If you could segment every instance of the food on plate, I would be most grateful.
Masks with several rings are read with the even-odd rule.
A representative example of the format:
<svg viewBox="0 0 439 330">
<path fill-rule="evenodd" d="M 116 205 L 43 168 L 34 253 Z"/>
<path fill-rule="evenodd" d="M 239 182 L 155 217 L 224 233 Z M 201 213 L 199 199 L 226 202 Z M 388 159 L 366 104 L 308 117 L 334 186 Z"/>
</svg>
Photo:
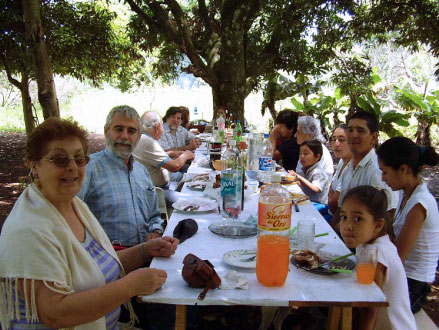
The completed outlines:
<svg viewBox="0 0 439 330">
<path fill-rule="evenodd" d="M 199 209 L 201 207 L 198 205 L 190 205 L 186 206 L 183 210 L 184 211 L 195 211 Z"/>
<path fill-rule="evenodd" d="M 307 195 L 298 193 L 290 192 L 290 198 L 295 201 L 297 202 L 307 200 L 308 198 L 308 196 Z"/>
<path fill-rule="evenodd" d="M 295 263 L 301 267 L 312 269 L 318 268 L 319 266 L 323 261 L 317 254 L 309 250 L 293 250 L 291 253 Z"/>
<path fill-rule="evenodd" d="M 210 180 L 209 175 L 210 174 L 199 174 L 201 175 L 197 175 L 192 178 L 192 181 L 208 181 Z"/>
</svg>

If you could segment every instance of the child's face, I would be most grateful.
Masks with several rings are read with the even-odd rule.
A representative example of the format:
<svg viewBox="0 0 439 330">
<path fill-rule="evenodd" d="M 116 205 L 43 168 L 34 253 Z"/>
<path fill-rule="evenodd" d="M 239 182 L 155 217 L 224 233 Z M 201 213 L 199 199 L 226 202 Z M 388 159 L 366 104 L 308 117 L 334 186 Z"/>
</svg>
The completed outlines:
<svg viewBox="0 0 439 330">
<path fill-rule="evenodd" d="M 316 156 L 308 146 L 305 145 L 300 147 L 300 149 L 299 158 L 301 163 L 304 168 L 308 168 L 310 167 L 319 161 L 320 157 L 319 153 Z"/>
<path fill-rule="evenodd" d="M 379 236 L 384 224 L 384 219 L 375 220 L 364 205 L 354 198 L 347 198 L 342 205 L 340 215 L 340 224 L 341 234 L 346 245 L 350 248 L 355 248 L 359 245 L 369 243 Z"/>
</svg>

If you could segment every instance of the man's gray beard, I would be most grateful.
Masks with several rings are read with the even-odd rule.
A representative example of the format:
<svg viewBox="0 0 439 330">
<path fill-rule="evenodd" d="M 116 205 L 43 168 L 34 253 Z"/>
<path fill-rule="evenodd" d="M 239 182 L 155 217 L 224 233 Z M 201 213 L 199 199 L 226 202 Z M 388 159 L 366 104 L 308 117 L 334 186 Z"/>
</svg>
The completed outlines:
<svg viewBox="0 0 439 330">
<path fill-rule="evenodd" d="M 131 155 L 134 149 L 134 147 L 131 143 L 130 145 L 130 149 L 129 151 L 123 150 L 119 150 L 116 148 L 114 146 L 115 143 L 125 143 L 125 141 L 115 140 L 116 141 L 111 141 L 111 138 L 110 140 L 109 135 L 106 135 L 106 144 L 110 149 L 116 156 L 125 160 L 126 159 L 130 158 Z"/>
</svg>

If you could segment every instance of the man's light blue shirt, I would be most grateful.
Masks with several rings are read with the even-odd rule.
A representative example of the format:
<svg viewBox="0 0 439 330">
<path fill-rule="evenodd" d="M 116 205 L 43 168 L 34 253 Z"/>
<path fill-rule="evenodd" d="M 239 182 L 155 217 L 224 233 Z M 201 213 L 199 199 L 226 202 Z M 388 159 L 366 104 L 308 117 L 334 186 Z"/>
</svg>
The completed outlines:
<svg viewBox="0 0 439 330">
<path fill-rule="evenodd" d="M 129 163 L 130 171 L 126 166 L 124 160 L 118 157 L 107 147 L 102 151 L 91 155 L 90 161 L 87 165 L 85 178 L 78 196 L 85 202 L 101 224 L 112 242 L 116 240 L 121 244 L 131 246 L 144 242 L 148 233 L 157 230 L 163 231 L 163 221 L 160 216 L 157 196 L 148 172 L 145 167 L 137 162 L 131 157 Z"/>
</svg>

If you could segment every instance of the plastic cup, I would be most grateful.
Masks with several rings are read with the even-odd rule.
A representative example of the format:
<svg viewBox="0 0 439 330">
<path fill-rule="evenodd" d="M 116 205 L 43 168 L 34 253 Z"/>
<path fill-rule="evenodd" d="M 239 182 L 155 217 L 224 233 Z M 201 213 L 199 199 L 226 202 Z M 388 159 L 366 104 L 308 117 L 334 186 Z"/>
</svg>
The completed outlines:
<svg viewBox="0 0 439 330">
<path fill-rule="evenodd" d="M 375 276 L 376 266 L 377 260 L 378 250 L 376 246 L 366 245 L 362 245 L 357 248 L 356 253 L 356 275 L 358 284 L 363 284 L 368 285 L 373 283 Z"/>
<path fill-rule="evenodd" d="M 300 220 L 298 221 L 297 230 L 297 246 L 299 250 L 312 250 L 314 246 L 315 227 L 315 223 L 313 221 L 307 220 Z"/>
</svg>

